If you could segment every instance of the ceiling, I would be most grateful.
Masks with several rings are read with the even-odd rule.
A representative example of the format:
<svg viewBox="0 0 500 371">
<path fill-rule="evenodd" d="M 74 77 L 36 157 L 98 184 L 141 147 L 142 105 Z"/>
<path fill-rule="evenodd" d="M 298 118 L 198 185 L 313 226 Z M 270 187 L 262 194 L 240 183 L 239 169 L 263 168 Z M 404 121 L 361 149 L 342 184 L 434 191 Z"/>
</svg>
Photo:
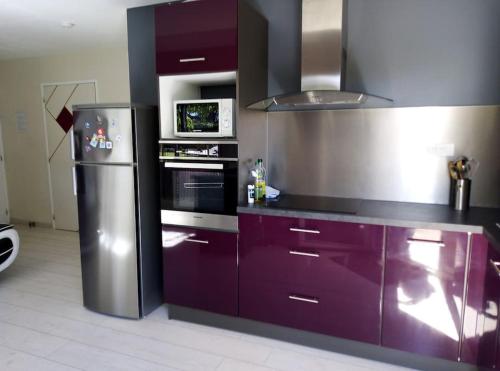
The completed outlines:
<svg viewBox="0 0 500 371">
<path fill-rule="evenodd" d="M 121 46 L 125 46 L 127 41 L 126 30 L 126 9 L 129 8 L 166 2 L 165 0 L 21 0 L 0 0 L 0 59 L 10 59 L 32 57 L 65 53 L 87 48 Z M 61 22 L 74 22 L 75 26 L 71 28 L 63 28 Z"/>
</svg>

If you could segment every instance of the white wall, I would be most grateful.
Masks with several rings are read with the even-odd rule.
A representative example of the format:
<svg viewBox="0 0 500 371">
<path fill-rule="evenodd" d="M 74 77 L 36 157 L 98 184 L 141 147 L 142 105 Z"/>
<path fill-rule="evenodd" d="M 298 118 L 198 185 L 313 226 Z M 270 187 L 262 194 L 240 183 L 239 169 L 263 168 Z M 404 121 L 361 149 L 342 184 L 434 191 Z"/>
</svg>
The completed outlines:
<svg viewBox="0 0 500 371">
<path fill-rule="evenodd" d="M 77 53 L 37 58 L 0 61 L 0 118 L 3 128 L 6 172 L 9 195 L 10 213 L 12 219 L 49 224 L 51 220 L 47 165 L 40 84 L 45 83 L 97 79 L 98 98 L 100 102 L 128 102 L 130 97 L 127 48 L 113 49 L 108 48 L 87 50 Z M 19 131 L 16 126 L 16 112 L 25 112 L 28 124 L 27 130 Z"/>
</svg>

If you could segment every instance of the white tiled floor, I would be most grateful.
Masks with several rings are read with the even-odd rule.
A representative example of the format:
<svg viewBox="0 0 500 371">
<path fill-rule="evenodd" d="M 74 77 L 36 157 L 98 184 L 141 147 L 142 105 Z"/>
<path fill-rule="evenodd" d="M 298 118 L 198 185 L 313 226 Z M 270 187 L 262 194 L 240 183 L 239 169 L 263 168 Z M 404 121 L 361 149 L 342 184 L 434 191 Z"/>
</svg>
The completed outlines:
<svg viewBox="0 0 500 371">
<path fill-rule="evenodd" d="M 32 229 L 17 227 L 21 237 L 21 252 L 16 262 L 0 275 L 0 370 L 208 370 L 227 371 L 304 370 L 396 370 L 401 368 L 385 364 L 255 336 L 168 319 L 166 308 L 161 307 L 146 319 L 139 321 L 124 320 L 97 314 L 84 309 L 81 302 L 81 282 L 78 237 L 76 233 L 55 231 L 40 228 Z"/>
</svg>

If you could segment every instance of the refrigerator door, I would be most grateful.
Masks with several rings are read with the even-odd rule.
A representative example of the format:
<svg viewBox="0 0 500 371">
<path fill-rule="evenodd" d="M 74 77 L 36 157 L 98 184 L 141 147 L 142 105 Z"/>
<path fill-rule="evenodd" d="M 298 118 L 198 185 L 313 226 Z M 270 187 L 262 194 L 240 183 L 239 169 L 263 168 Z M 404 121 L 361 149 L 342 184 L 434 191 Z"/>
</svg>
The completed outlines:
<svg viewBox="0 0 500 371">
<path fill-rule="evenodd" d="M 134 166 L 80 164 L 76 166 L 78 203 L 80 230 L 80 240 L 84 306 L 94 311 L 117 316 L 132 318 L 139 318 L 141 314 L 139 302 L 138 271 L 138 255 L 136 233 L 136 219 L 134 183 Z"/>
<path fill-rule="evenodd" d="M 74 112 L 74 130 L 73 153 L 77 162 L 108 163 L 134 163 L 133 130 L 133 121 L 132 110 L 129 106 L 125 108 L 110 108 L 76 109 Z"/>
</svg>

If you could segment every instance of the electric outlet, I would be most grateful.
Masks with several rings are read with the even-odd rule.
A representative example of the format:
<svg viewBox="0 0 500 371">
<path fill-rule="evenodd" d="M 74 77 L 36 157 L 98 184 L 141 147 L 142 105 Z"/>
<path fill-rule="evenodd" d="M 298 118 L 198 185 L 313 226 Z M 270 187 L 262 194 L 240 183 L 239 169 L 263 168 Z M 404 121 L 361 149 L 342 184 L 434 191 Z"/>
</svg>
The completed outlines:
<svg viewBox="0 0 500 371">
<path fill-rule="evenodd" d="M 427 146 L 427 152 L 428 154 L 440 157 L 451 157 L 455 156 L 455 145 L 452 143 L 449 143 L 445 144 L 435 144 Z"/>
</svg>

